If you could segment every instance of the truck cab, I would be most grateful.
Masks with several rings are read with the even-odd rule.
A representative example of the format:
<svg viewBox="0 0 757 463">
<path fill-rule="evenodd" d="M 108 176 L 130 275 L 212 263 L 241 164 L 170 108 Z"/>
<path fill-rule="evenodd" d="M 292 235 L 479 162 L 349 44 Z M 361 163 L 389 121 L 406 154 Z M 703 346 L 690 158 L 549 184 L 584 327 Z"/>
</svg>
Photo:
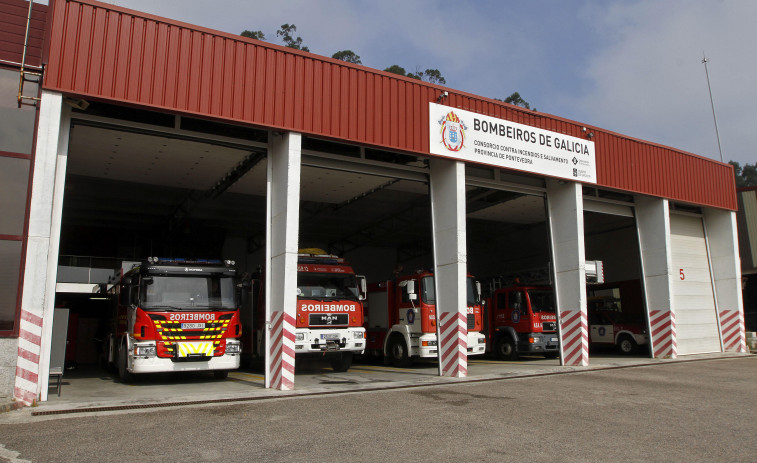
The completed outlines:
<svg viewBox="0 0 757 463">
<path fill-rule="evenodd" d="M 230 370 L 238 368 L 240 364 L 242 326 L 240 322 L 234 287 L 236 275 L 233 261 L 150 257 L 145 261 L 124 272 L 109 292 L 113 302 L 113 310 L 104 347 L 103 361 L 117 370 L 121 379 L 128 382 L 135 374 L 187 371 L 212 371 L 217 378 L 225 378 Z"/>
<path fill-rule="evenodd" d="M 405 367 L 411 364 L 413 358 L 437 358 L 438 354 L 435 285 L 433 273 L 423 271 L 416 274 L 403 276 L 391 281 L 386 281 L 374 284 L 369 287 L 368 302 L 368 348 L 382 353 L 387 361 L 393 365 Z M 468 355 L 476 355 L 485 353 L 485 337 L 481 332 L 483 328 L 483 312 L 480 300 L 480 287 L 470 275 L 466 278 L 467 286 L 467 299 L 466 310 L 468 323 L 467 350 Z"/>
<path fill-rule="evenodd" d="M 345 259 L 316 248 L 300 249 L 297 264 L 297 298 L 295 312 L 295 355 L 301 356 L 325 357 L 336 372 L 346 372 L 351 365 L 354 354 L 362 354 L 366 346 L 363 305 L 367 289 L 365 277 L 361 275 L 356 275 L 352 267 Z M 264 284 L 261 278 L 260 282 L 253 280 L 253 288 L 259 288 L 252 299 L 255 322 L 254 330 L 256 339 L 252 342 L 255 356 L 262 358 L 265 354 L 265 332 L 266 322 Z M 252 319 L 245 313 L 245 319 Z"/>
<path fill-rule="evenodd" d="M 495 356 L 504 360 L 515 360 L 520 353 L 531 353 L 542 354 L 549 358 L 559 356 L 559 338 L 557 332 L 557 323 L 554 293 L 551 286 L 524 286 L 517 284 L 512 286 L 495 290 L 494 294 L 486 302 L 486 308 L 489 319 L 491 349 Z"/>
</svg>

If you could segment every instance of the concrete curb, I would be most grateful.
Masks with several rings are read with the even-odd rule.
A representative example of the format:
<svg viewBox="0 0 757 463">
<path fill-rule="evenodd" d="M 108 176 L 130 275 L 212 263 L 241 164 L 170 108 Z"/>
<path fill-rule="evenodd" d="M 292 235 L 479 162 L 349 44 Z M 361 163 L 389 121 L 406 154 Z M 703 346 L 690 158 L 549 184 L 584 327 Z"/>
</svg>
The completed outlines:
<svg viewBox="0 0 757 463">
<path fill-rule="evenodd" d="M 7 404 L 0 404 L 0 413 L 8 412 L 19 409 L 25 407 L 25 403 L 18 401 L 14 401 Z"/>
</svg>

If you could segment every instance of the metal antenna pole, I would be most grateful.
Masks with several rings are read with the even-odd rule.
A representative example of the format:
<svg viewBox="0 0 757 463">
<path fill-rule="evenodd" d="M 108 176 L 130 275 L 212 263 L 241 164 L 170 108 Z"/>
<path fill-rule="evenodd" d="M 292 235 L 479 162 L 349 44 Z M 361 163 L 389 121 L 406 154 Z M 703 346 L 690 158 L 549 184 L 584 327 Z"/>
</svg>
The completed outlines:
<svg viewBox="0 0 757 463">
<path fill-rule="evenodd" d="M 713 116 L 716 133 L 717 140 L 720 156 L 721 162 L 724 162 L 723 159 L 722 151 L 719 134 L 717 121 L 715 113 L 714 105 L 709 78 L 707 64 L 709 60 L 706 57 L 703 52 L 703 56 L 702 63 L 704 64 L 706 75 L 709 94 L 710 97 Z"/>
</svg>

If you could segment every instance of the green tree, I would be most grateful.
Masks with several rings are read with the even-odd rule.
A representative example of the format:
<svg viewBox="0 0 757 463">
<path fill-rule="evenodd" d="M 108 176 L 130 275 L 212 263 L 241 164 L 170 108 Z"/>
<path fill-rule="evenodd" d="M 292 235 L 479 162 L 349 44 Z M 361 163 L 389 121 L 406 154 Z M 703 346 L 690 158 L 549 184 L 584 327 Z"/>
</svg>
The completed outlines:
<svg viewBox="0 0 757 463">
<path fill-rule="evenodd" d="M 266 40 L 263 32 L 259 30 L 255 31 L 245 30 L 240 34 L 241 36 L 259 40 Z"/>
<path fill-rule="evenodd" d="M 303 40 L 300 36 L 294 37 L 294 34 L 297 30 L 295 24 L 283 24 L 280 29 L 276 33 L 277 37 L 281 37 L 286 47 L 300 50 L 308 52 L 310 51 L 308 47 L 302 45 Z"/>
<path fill-rule="evenodd" d="M 734 172 L 736 184 L 736 187 L 744 187 L 757 186 L 757 163 L 753 164 L 746 164 L 742 167 L 739 162 L 733 161 L 728 161 L 734 168 Z"/>
<path fill-rule="evenodd" d="M 515 92 L 506 98 L 505 98 L 504 102 L 518 106 L 528 109 L 532 109 L 527 101 L 526 101 L 520 96 L 519 92 Z M 533 110 L 536 111 L 535 107 Z"/>
<path fill-rule="evenodd" d="M 402 67 L 396 64 L 384 69 L 384 71 L 432 83 L 441 85 L 446 84 L 446 79 L 443 77 L 438 69 L 427 69 L 424 71 L 408 72 Z"/>
<path fill-rule="evenodd" d="M 361 60 L 359 55 L 350 50 L 343 50 L 337 52 L 332 55 L 332 58 L 336 59 L 355 64 L 362 64 Z"/>
<path fill-rule="evenodd" d="M 402 67 L 396 64 L 384 69 L 385 72 L 388 72 L 396 74 L 403 76 L 407 76 L 406 70 Z"/>
</svg>

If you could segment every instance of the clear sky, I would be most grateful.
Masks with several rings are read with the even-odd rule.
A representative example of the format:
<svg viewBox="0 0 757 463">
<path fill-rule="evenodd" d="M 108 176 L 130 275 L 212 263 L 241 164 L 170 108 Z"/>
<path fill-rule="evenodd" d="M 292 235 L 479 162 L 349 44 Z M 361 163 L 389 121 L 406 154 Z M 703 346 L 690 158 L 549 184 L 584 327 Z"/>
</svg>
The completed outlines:
<svg viewBox="0 0 757 463">
<path fill-rule="evenodd" d="M 706 55 L 724 162 L 757 163 L 757 0 L 751 0 L 499 0 L 463 1 L 435 0 L 286 0 L 264 1 L 234 0 L 106 0 L 115 4 L 235 34 L 247 29 L 263 31 L 269 41 L 280 44 L 275 31 L 284 23 L 295 24 L 303 42 L 312 52 L 328 56 L 348 48 L 360 56 L 364 65 L 382 70 L 395 63 L 410 71 L 439 68 L 450 88 L 501 100 L 517 90 L 536 110 L 720 160 L 703 59 Z"/>
</svg>

